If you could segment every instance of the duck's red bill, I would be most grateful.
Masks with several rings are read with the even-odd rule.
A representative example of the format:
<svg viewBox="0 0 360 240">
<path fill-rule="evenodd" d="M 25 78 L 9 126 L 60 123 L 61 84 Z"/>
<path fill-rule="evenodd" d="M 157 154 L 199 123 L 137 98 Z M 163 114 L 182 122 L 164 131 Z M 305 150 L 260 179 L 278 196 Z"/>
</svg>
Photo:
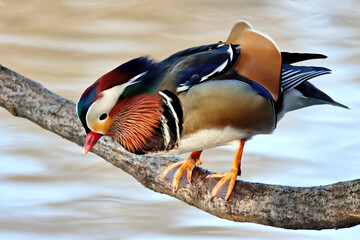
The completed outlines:
<svg viewBox="0 0 360 240">
<path fill-rule="evenodd" d="M 84 157 L 87 154 L 100 138 L 103 135 L 93 132 L 89 132 L 86 137 L 86 139 L 81 153 Z"/>
</svg>

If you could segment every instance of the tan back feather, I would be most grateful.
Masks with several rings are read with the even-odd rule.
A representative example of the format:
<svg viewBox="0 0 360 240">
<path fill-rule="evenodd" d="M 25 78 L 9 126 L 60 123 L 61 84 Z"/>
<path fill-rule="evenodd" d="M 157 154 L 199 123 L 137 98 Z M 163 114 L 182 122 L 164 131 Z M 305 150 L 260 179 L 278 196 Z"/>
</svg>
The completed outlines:
<svg viewBox="0 0 360 240">
<path fill-rule="evenodd" d="M 242 19 L 237 22 L 236 22 L 231 31 L 225 43 L 226 44 L 230 44 L 230 43 L 234 45 L 237 44 L 241 45 L 243 42 L 243 37 L 245 32 L 249 30 L 253 29 L 253 28 L 249 22 L 245 20 Z"/>
<path fill-rule="evenodd" d="M 260 32 L 253 29 L 250 24 L 242 20 L 235 24 L 226 42 L 229 44 L 240 44 L 241 49 L 241 53 L 237 61 L 235 69 L 239 74 L 259 83 L 261 85 L 271 94 L 275 101 L 278 99 L 280 87 L 281 61 L 281 53 L 276 44 L 270 37 Z"/>
</svg>

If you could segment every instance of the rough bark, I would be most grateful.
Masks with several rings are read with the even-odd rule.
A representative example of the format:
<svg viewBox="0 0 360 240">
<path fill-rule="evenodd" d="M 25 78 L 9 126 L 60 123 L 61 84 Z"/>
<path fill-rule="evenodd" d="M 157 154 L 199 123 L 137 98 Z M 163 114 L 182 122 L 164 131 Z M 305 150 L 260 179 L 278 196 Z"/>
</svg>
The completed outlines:
<svg viewBox="0 0 360 240">
<path fill-rule="evenodd" d="M 98 142 L 91 151 L 100 156 L 115 166 L 120 168 L 135 178 L 144 186 L 157 192 L 169 195 L 218 217 L 239 222 L 250 222 L 290 229 L 321 229 L 342 228 L 354 226 L 360 223 L 360 179 L 323 186 L 307 187 L 294 187 L 237 181 L 233 194 L 227 202 L 216 197 L 213 201 L 209 201 L 208 182 L 206 176 L 210 173 L 208 170 L 196 167 L 193 177 L 193 185 L 188 184 L 173 194 L 169 183 L 163 180 L 160 176 L 165 167 L 180 159 L 174 158 L 158 158 L 130 155 L 123 152 L 117 143 L 108 138 L 104 138 Z M 72 142 L 82 145 L 85 139 L 85 134 L 76 114 L 74 102 L 65 99 L 46 89 L 39 84 L 16 73 L 0 65 L 0 105 L 5 108 L 15 116 L 26 118 L 46 129 L 55 133 Z"/>
</svg>

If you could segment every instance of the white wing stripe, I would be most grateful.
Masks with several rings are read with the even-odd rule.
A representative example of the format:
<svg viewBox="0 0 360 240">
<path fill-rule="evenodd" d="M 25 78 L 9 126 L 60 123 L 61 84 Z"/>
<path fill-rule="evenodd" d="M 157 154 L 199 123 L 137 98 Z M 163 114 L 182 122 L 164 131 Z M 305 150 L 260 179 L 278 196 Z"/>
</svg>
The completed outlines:
<svg viewBox="0 0 360 240">
<path fill-rule="evenodd" d="M 282 83 L 283 85 L 287 85 L 285 84 L 290 83 L 297 80 L 298 79 L 303 77 L 304 76 L 312 74 L 317 71 L 312 71 L 310 72 L 304 72 L 290 77 L 283 80 Z"/>
<path fill-rule="evenodd" d="M 177 92 L 180 92 L 188 90 L 190 87 L 191 86 L 181 86 L 177 88 Z"/>
<path fill-rule="evenodd" d="M 206 80 L 213 75 L 219 72 L 220 72 L 225 69 L 228 63 L 228 60 L 227 60 L 219 66 L 212 72 L 208 74 L 207 75 L 202 77 L 200 81 L 201 82 Z"/>
<path fill-rule="evenodd" d="M 286 85 L 290 83 L 291 85 L 291 82 L 296 81 L 298 79 L 300 79 L 304 77 L 316 75 L 321 75 L 327 72 L 323 71 L 311 71 L 313 72 L 308 72 L 301 74 L 300 74 L 295 77 L 291 77 L 293 78 L 285 79 L 286 80 L 282 81 L 283 85 Z"/>
<path fill-rule="evenodd" d="M 323 74 L 323 72 L 317 72 L 310 75 L 307 75 L 295 82 L 285 87 L 286 89 L 293 88 L 297 86 L 301 83 L 307 80 L 312 78 Z"/>
<path fill-rule="evenodd" d="M 200 81 L 198 82 L 202 82 L 208 79 L 215 74 L 218 73 L 222 72 L 227 66 L 228 64 L 232 62 L 234 54 L 233 49 L 230 44 L 228 49 L 227 52 L 229 54 L 229 58 L 227 59 L 220 65 L 210 73 L 202 77 Z M 179 85 L 181 86 L 177 87 L 177 92 L 180 92 L 188 90 L 191 86 L 183 85 Z"/>
<path fill-rule="evenodd" d="M 282 74 L 282 78 L 284 79 L 290 77 L 290 76 L 295 75 L 301 71 L 299 70 L 295 71 L 291 70 L 288 70 L 288 71 Z"/>
<path fill-rule="evenodd" d="M 309 74 L 302 77 L 293 82 L 289 83 L 284 86 L 285 90 L 288 89 L 293 88 L 305 81 L 312 78 L 317 76 L 322 75 L 322 73 L 316 72 L 315 73 Z"/>
</svg>

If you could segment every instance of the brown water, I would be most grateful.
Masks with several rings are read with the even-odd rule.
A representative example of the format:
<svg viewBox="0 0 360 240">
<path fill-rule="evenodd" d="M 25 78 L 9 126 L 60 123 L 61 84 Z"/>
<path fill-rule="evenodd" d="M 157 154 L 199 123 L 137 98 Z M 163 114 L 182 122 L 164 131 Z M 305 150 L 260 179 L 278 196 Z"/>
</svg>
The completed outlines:
<svg viewBox="0 0 360 240">
<path fill-rule="evenodd" d="M 0 63 L 40 83 L 61 95 L 76 101 L 84 89 L 101 75 L 127 60 L 142 55 L 150 55 L 159 59 L 183 48 L 225 40 L 234 22 L 239 18 L 246 18 L 258 29 L 272 36 L 282 50 L 319 52 L 328 55 L 330 59 L 308 63 L 323 65 L 333 69 L 333 75 L 315 79 L 314 83 L 337 100 L 349 106 L 350 111 L 328 106 L 318 106 L 288 114 L 280 123 L 276 132 L 271 136 L 257 136 L 246 145 L 242 171 L 244 180 L 288 185 L 309 186 L 359 178 L 360 162 L 360 99 L 359 95 L 360 89 L 360 4 L 358 0 L 327 1 L 273 1 L 269 0 L 253 1 L 146 1 L 134 0 L 102 2 L 98 1 L 0 0 Z M 144 237 L 160 239 L 282 239 L 356 239 L 360 234 L 360 226 L 348 229 L 317 231 L 297 231 L 280 229 L 248 223 L 235 223 L 217 218 L 170 197 L 147 190 L 132 178 L 93 154 L 83 158 L 80 153 L 81 148 L 23 119 L 15 118 L 0 108 L 0 239 L 140 239 Z M 204 167 L 217 171 L 226 171 L 230 167 L 234 148 L 219 148 L 207 151 L 203 157 Z"/>
</svg>

